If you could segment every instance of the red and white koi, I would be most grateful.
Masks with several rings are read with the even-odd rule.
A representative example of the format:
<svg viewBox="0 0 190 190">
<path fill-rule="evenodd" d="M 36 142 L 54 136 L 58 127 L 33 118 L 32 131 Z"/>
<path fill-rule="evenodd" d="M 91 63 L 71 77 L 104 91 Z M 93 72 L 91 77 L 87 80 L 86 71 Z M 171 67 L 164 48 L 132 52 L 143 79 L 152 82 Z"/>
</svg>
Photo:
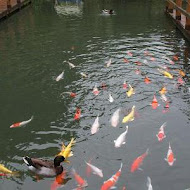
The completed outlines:
<svg viewBox="0 0 190 190">
<path fill-rule="evenodd" d="M 87 187 L 88 185 L 87 181 L 80 176 L 75 170 L 73 167 L 72 172 L 73 176 L 74 176 L 77 183 L 78 183 L 78 187 Z"/>
<path fill-rule="evenodd" d="M 29 123 L 33 120 L 33 116 L 28 120 L 24 121 L 12 124 L 10 127 L 10 128 L 14 128 L 23 126 Z"/>
<path fill-rule="evenodd" d="M 156 135 L 158 139 L 158 141 L 160 141 L 161 142 L 165 137 L 166 139 L 166 136 L 164 130 L 164 129 L 166 125 L 166 121 L 160 128 L 158 134 Z"/>
<path fill-rule="evenodd" d="M 159 105 L 155 95 L 154 96 L 152 101 L 152 105 L 151 103 L 153 109 L 156 109 Z"/>
<path fill-rule="evenodd" d="M 57 82 L 64 78 L 64 70 L 61 74 L 56 77 L 56 80 Z"/>
<path fill-rule="evenodd" d="M 180 77 L 178 77 L 178 81 L 176 81 L 180 84 L 178 85 L 184 85 L 185 83 L 185 81 Z"/>
<path fill-rule="evenodd" d="M 174 157 L 173 151 L 172 151 L 170 143 L 169 144 L 168 153 L 167 154 L 167 158 L 164 159 L 168 162 L 169 166 L 173 166 L 173 164 L 176 160 Z"/>
<path fill-rule="evenodd" d="M 134 160 L 131 166 L 131 172 L 133 172 L 137 170 L 138 168 L 139 170 L 139 168 L 142 164 L 144 160 L 148 154 L 149 149 L 147 149 L 145 153 L 138 157 Z"/>
<path fill-rule="evenodd" d="M 81 116 L 81 110 L 82 109 L 78 108 L 77 107 L 76 112 L 74 116 L 74 120 L 79 120 Z"/>
<path fill-rule="evenodd" d="M 129 63 L 129 60 L 125 58 L 123 60 L 125 63 Z"/>
<path fill-rule="evenodd" d="M 100 92 L 97 87 L 97 85 L 95 85 L 95 87 L 93 89 L 93 93 L 94 95 L 98 95 Z"/>
<path fill-rule="evenodd" d="M 111 57 L 106 63 L 106 66 L 109 67 L 111 65 L 112 61 Z"/>
<path fill-rule="evenodd" d="M 111 124 L 113 127 L 117 127 L 117 126 L 119 122 L 120 114 L 119 116 L 120 110 L 120 108 L 118 108 L 113 114 L 111 118 Z"/>
<path fill-rule="evenodd" d="M 127 51 L 127 55 L 132 57 L 133 55 L 133 53 L 129 51 Z"/>
<path fill-rule="evenodd" d="M 64 96 L 64 94 L 69 94 L 71 98 L 72 96 L 72 98 L 76 97 L 76 93 L 72 92 L 63 92 L 59 95 Z"/>
<path fill-rule="evenodd" d="M 148 190 L 153 190 L 153 188 L 151 182 L 151 178 L 149 177 L 147 177 L 147 184 Z"/>
<path fill-rule="evenodd" d="M 114 188 L 116 183 L 117 183 L 118 180 L 121 174 L 121 170 L 123 165 L 121 162 L 121 167 L 120 168 L 116 173 L 115 175 L 114 175 L 106 181 L 104 183 L 101 188 L 101 190 L 108 190 Z"/>
<path fill-rule="evenodd" d="M 123 83 L 123 89 L 127 89 L 127 84 L 125 80 Z"/>
<path fill-rule="evenodd" d="M 121 134 L 115 141 L 114 139 L 115 146 L 116 148 L 121 147 L 121 145 L 125 144 L 127 142 L 125 142 L 127 131 L 128 133 L 128 126 L 126 126 L 126 131 Z"/>
<path fill-rule="evenodd" d="M 76 66 L 72 63 L 68 61 L 69 67 L 71 68 L 75 68 Z"/>
<path fill-rule="evenodd" d="M 109 99 L 108 99 L 111 104 L 114 100 L 111 94 L 109 92 Z"/>
<path fill-rule="evenodd" d="M 100 127 L 99 121 L 99 117 L 98 115 L 94 122 L 91 128 L 91 134 L 94 134 L 98 132 L 99 130 L 99 125 Z"/>
<path fill-rule="evenodd" d="M 86 163 L 91 169 L 93 174 L 100 176 L 98 177 L 103 177 L 103 173 L 102 170 L 91 164 L 87 162 Z"/>
</svg>

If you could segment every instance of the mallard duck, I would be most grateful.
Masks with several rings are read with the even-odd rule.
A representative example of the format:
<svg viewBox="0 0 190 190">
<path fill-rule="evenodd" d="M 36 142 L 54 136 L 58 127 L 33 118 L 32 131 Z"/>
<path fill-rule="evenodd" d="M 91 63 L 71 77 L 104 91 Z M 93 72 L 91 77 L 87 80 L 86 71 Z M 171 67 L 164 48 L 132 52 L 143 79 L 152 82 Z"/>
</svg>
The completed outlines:
<svg viewBox="0 0 190 190">
<path fill-rule="evenodd" d="M 114 10 L 110 9 L 110 10 L 103 9 L 102 12 L 104 14 L 114 14 Z"/>
<path fill-rule="evenodd" d="M 27 156 L 25 157 L 23 157 L 24 162 L 26 163 L 29 169 L 30 170 L 39 175 L 47 176 L 51 177 L 56 176 L 62 173 L 63 171 L 63 167 L 59 164 L 65 160 L 66 159 L 62 156 L 56 156 L 54 160 L 55 161 L 50 161 L 37 158 L 31 158 Z"/>
</svg>

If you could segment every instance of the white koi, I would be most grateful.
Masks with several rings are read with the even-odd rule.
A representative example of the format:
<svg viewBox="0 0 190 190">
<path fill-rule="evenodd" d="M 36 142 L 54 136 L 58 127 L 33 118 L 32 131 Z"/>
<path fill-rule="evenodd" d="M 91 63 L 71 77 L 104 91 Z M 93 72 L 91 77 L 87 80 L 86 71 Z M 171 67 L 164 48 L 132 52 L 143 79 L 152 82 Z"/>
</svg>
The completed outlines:
<svg viewBox="0 0 190 190">
<path fill-rule="evenodd" d="M 64 75 L 64 71 L 59 75 L 57 76 L 56 80 L 57 82 L 61 80 L 62 78 L 63 80 Z"/>
<path fill-rule="evenodd" d="M 113 127 L 117 127 L 117 126 L 119 122 L 119 119 L 120 115 L 119 117 L 120 109 L 120 108 L 116 110 L 113 114 L 111 118 L 111 124 Z"/>
<path fill-rule="evenodd" d="M 115 141 L 114 139 L 115 147 L 117 148 L 122 146 L 120 145 L 127 143 L 125 141 L 126 135 L 128 131 L 128 126 L 126 126 L 126 131 L 121 134 Z"/>
<path fill-rule="evenodd" d="M 91 134 L 94 134 L 98 132 L 100 124 L 99 123 L 99 118 L 98 115 L 94 122 L 91 128 Z"/>
<path fill-rule="evenodd" d="M 99 177 L 103 177 L 103 175 L 102 170 L 91 164 L 87 162 L 85 163 L 92 169 L 92 173 L 99 176 Z"/>
</svg>

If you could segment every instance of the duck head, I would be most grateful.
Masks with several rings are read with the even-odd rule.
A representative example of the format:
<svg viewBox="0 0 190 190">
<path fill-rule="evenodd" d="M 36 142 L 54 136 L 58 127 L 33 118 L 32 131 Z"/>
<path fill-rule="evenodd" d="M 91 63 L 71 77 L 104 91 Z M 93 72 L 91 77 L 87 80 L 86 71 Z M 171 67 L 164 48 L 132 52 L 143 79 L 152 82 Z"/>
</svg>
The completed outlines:
<svg viewBox="0 0 190 190">
<path fill-rule="evenodd" d="M 56 156 L 54 160 L 54 166 L 57 167 L 61 165 L 59 164 L 65 160 L 66 159 L 62 156 Z"/>
</svg>

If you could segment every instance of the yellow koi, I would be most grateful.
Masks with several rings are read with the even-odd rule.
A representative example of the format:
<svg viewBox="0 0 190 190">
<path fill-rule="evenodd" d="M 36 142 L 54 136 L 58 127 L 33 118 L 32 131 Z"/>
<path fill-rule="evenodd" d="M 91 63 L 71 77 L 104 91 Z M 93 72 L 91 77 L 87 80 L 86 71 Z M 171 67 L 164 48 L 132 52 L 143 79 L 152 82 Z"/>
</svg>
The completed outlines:
<svg viewBox="0 0 190 190">
<path fill-rule="evenodd" d="M 166 71 L 161 69 L 158 69 L 158 71 L 164 75 L 164 76 L 168 78 L 173 79 L 173 75 Z"/>
<path fill-rule="evenodd" d="M 133 95 L 134 94 L 135 94 L 134 90 L 130 84 L 129 85 L 130 88 L 129 91 L 126 92 L 127 96 L 129 97 Z"/>
<path fill-rule="evenodd" d="M 12 171 L 7 168 L 2 164 L 0 164 L 0 172 L 4 173 L 5 174 L 12 174 L 10 175 L 18 174 L 18 172 L 16 171 Z"/>
<path fill-rule="evenodd" d="M 57 155 L 61 155 L 64 156 L 65 160 L 66 159 L 69 157 L 73 156 L 73 151 L 72 153 L 71 148 L 75 143 L 76 142 L 73 137 L 70 142 L 67 146 L 67 148 L 63 143 L 62 148 L 61 152 Z"/>
<path fill-rule="evenodd" d="M 135 120 L 134 119 L 135 110 L 135 106 L 133 106 L 131 111 L 128 115 L 123 118 L 122 123 L 126 123 L 127 122 Z"/>
<path fill-rule="evenodd" d="M 166 94 L 167 90 L 165 86 L 161 88 L 159 92 L 161 95 Z"/>
</svg>

